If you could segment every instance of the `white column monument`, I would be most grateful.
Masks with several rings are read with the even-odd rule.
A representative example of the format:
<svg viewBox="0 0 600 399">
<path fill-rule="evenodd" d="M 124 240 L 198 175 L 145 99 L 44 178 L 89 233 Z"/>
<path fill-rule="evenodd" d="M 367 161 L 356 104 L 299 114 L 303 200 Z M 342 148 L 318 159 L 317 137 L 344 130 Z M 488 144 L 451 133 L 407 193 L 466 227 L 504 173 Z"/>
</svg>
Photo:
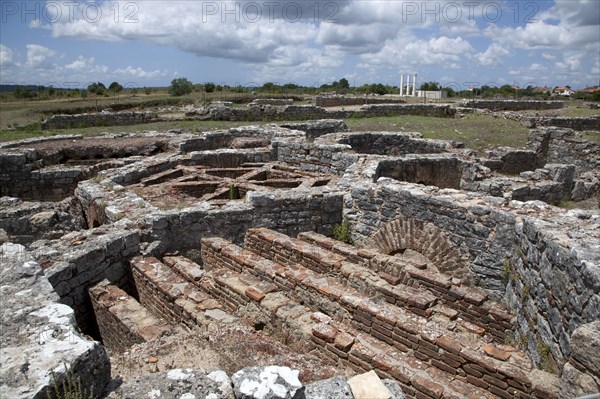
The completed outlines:
<svg viewBox="0 0 600 399">
<path fill-rule="evenodd" d="M 417 97 L 417 75 L 415 72 L 414 76 L 413 85 L 413 96 Z"/>
<path fill-rule="evenodd" d="M 401 74 L 400 83 L 400 96 L 403 96 L 404 94 L 404 74 Z"/>
<path fill-rule="evenodd" d="M 407 78 L 406 93 L 407 96 L 410 96 L 410 74 L 407 74 Z"/>
</svg>

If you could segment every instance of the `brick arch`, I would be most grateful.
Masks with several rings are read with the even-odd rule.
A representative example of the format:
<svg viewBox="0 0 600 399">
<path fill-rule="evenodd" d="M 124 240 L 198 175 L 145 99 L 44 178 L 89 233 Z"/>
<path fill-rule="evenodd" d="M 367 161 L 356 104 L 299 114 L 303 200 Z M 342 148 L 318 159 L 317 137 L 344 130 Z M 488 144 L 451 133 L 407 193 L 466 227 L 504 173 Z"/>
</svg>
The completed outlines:
<svg viewBox="0 0 600 399">
<path fill-rule="evenodd" d="M 412 218 L 401 217 L 382 226 L 367 239 L 357 244 L 362 247 L 374 248 L 383 253 L 392 255 L 408 249 L 415 251 L 426 257 L 441 272 L 449 276 L 460 278 L 466 281 L 471 280 L 472 274 L 469 268 L 469 260 L 468 251 L 451 241 L 445 231 L 432 223 Z"/>
</svg>

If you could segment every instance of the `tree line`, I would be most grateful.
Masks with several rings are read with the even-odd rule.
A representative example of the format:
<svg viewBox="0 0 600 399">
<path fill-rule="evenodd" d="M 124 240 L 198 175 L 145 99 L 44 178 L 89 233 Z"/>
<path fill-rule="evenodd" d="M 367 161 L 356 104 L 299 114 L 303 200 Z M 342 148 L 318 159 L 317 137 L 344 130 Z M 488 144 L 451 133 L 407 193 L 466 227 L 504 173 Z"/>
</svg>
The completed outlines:
<svg viewBox="0 0 600 399">
<path fill-rule="evenodd" d="M 294 95 L 327 93 L 365 95 L 376 95 L 399 94 L 399 87 L 380 83 L 365 84 L 355 87 L 351 87 L 349 81 L 345 78 L 318 86 L 304 86 L 292 83 L 280 84 L 269 82 L 257 87 L 232 86 L 210 82 L 195 84 L 183 76 L 172 80 L 167 92 L 172 96 L 182 96 L 197 92 L 209 93 L 222 92 L 281 95 L 285 94 Z M 147 95 L 151 94 L 154 89 L 147 87 L 126 89 L 119 83 L 115 81 L 106 87 L 102 82 L 95 82 L 90 84 L 84 89 L 62 89 L 51 86 L 17 86 L 13 93 L 14 97 L 20 99 L 67 97 L 79 96 L 83 98 L 91 95 L 108 97 L 112 95 L 117 96 L 124 91 L 133 95 L 143 92 Z M 425 91 L 445 91 L 449 97 L 474 98 L 493 98 L 497 97 L 504 98 L 531 97 L 546 99 L 551 97 L 550 93 L 537 90 L 533 87 L 519 88 L 509 85 L 504 85 L 499 87 L 484 85 L 480 87 L 457 91 L 452 86 L 444 86 L 438 82 L 431 81 L 420 84 L 419 89 Z M 600 101 L 600 92 L 592 93 L 576 93 L 571 97 L 587 100 Z"/>
</svg>

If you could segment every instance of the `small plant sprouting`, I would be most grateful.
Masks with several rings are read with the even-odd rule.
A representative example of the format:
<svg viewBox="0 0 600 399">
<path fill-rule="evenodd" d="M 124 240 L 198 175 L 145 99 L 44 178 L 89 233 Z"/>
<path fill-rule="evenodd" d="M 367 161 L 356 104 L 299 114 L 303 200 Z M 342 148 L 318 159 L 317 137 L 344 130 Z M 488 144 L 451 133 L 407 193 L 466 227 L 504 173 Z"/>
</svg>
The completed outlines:
<svg viewBox="0 0 600 399">
<path fill-rule="evenodd" d="M 537 364 L 538 368 L 544 371 L 548 372 L 552 372 L 553 370 L 551 359 L 551 349 L 549 345 L 545 343 L 540 339 L 538 338 L 537 342 L 537 346 L 540 357 L 540 361 L 538 365 Z"/>
<path fill-rule="evenodd" d="M 237 188 L 236 188 L 233 184 L 229 186 L 228 194 L 228 198 L 229 200 L 233 200 L 238 199 L 239 195 Z"/>
<path fill-rule="evenodd" d="M 64 365 L 66 373 L 63 383 L 59 383 L 57 376 L 52 370 L 51 373 L 54 395 L 53 397 L 50 392 L 47 391 L 48 399 L 52 397 L 59 399 L 89 399 L 94 398 L 93 385 L 89 392 L 82 385 L 81 379 L 76 377 L 73 368 L 68 368 L 66 363 Z"/>
<path fill-rule="evenodd" d="M 353 241 L 351 237 L 351 227 L 349 222 L 347 218 L 344 218 L 342 223 L 334 226 L 332 230 L 334 238 L 345 243 L 349 244 L 353 244 Z"/>
</svg>

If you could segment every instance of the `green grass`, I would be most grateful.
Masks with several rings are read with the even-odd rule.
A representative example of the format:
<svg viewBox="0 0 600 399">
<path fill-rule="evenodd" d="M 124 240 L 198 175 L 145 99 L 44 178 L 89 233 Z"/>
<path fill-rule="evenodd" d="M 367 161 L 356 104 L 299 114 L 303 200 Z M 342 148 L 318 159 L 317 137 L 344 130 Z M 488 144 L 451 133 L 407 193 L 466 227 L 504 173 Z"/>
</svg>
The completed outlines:
<svg viewBox="0 0 600 399">
<path fill-rule="evenodd" d="M 222 100 L 227 101 L 248 102 L 255 98 L 262 97 L 280 97 L 285 96 L 280 94 L 259 93 L 253 94 L 249 93 L 219 92 L 210 93 L 196 92 L 180 97 L 173 97 L 169 95 L 166 89 L 153 89 L 152 93 L 147 95 L 141 91 L 135 95 L 130 92 L 124 92 L 117 96 L 97 96 L 90 93 L 86 98 L 76 97 L 71 98 L 35 99 L 21 100 L 15 99 L 10 95 L 6 94 L 0 97 L 0 130 L 7 130 L 8 128 L 21 127 L 40 122 L 52 114 L 59 113 L 69 113 L 77 111 L 95 112 L 107 108 L 127 105 L 129 110 L 143 110 L 142 108 L 167 106 L 181 104 L 195 104 L 199 106 L 203 104 L 205 100 L 209 101 Z"/>
<path fill-rule="evenodd" d="M 346 123 L 352 131 L 395 131 L 418 132 L 426 138 L 435 139 L 463 141 L 467 147 L 480 151 L 497 146 L 509 146 L 517 148 L 526 146 L 528 129 L 518 122 L 506 119 L 500 119 L 485 115 L 468 114 L 463 118 L 439 118 L 420 116 L 398 116 L 357 119 L 353 118 L 347 119 Z"/>
<path fill-rule="evenodd" d="M 114 134 L 126 132 L 129 133 L 140 133 L 144 131 L 167 131 L 171 129 L 181 128 L 187 131 L 197 133 L 224 129 L 251 124 L 253 122 L 225 121 L 167 121 L 163 122 L 159 122 L 126 126 L 92 127 L 87 128 L 65 129 L 42 130 L 40 125 L 32 126 L 14 131 L 0 131 L 0 142 L 12 141 L 35 137 L 46 137 L 58 135 L 75 134 L 83 135 L 87 137 L 100 135 L 103 133 L 110 133 Z"/>
</svg>

